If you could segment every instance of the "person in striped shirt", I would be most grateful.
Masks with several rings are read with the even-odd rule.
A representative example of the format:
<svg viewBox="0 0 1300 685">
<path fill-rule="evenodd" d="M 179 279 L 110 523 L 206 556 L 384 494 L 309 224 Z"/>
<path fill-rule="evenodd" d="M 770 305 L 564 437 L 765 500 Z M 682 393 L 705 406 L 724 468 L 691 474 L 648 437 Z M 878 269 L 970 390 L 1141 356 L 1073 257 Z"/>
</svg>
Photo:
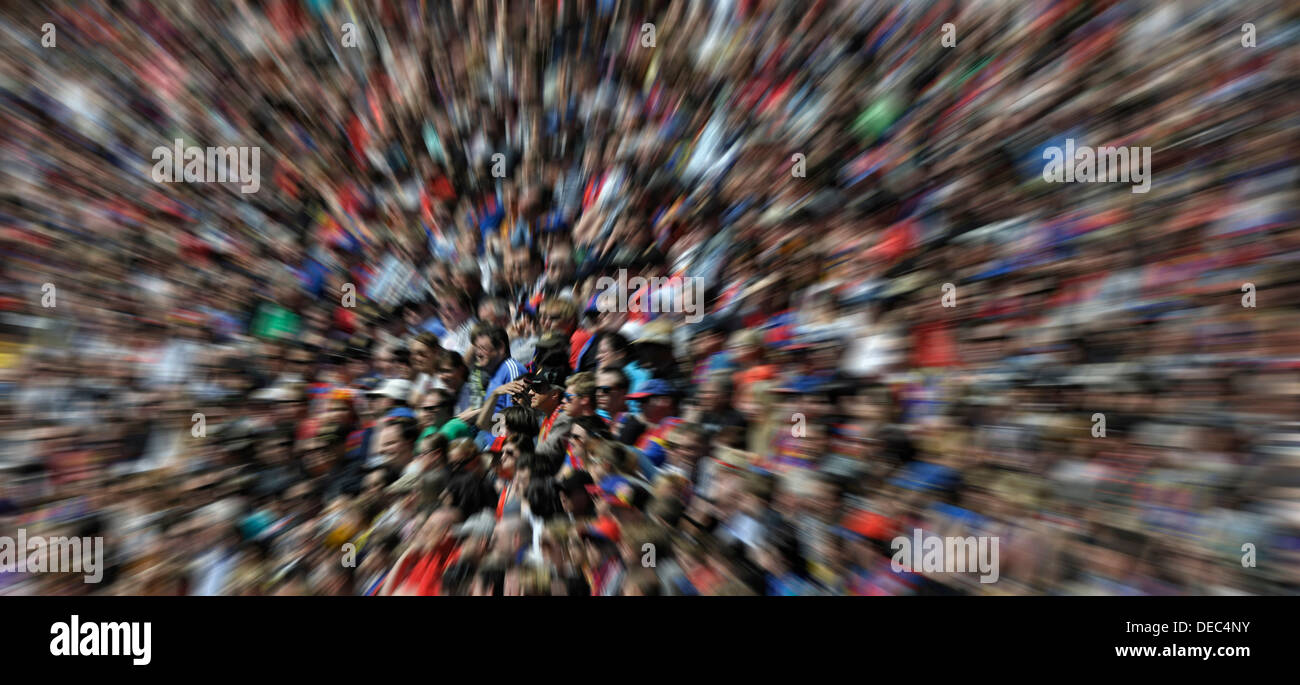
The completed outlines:
<svg viewBox="0 0 1300 685">
<path fill-rule="evenodd" d="M 493 399 L 494 392 L 497 388 L 520 378 L 526 372 L 525 365 L 509 357 L 510 343 L 508 335 L 502 327 L 482 323 L 471 331 L 472 347 L 471 351 L 473 368 L 468 381 L 471 389 L 470 407 L 461 418 L 467 421 L 472 421 L 485 402 L 492 398 L 494 411 L 502 411 L 514 403 L 509 393 L 500 393 Z"/>
</svg>

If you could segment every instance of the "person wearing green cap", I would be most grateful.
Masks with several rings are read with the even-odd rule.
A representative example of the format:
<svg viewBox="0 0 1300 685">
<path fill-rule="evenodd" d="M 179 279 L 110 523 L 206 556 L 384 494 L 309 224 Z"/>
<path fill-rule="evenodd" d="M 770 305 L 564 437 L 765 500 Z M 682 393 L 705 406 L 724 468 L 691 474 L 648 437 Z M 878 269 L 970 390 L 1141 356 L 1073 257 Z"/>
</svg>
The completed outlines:
<svg viewBox="0 0 1300 685">
<path fill-rule="evenodd" d="M 450 390 L 436 378 L 432 383 L 429 390 L 421 396 L 418 405 L 418 416 L 423 429 L 420 435 L 421 440 L 436 433 L 446 436 L 448 440 L 471 436 L 476 432 L 474 428 L 462 420 L 452 416 L 454 398 Z"/>
</svg>

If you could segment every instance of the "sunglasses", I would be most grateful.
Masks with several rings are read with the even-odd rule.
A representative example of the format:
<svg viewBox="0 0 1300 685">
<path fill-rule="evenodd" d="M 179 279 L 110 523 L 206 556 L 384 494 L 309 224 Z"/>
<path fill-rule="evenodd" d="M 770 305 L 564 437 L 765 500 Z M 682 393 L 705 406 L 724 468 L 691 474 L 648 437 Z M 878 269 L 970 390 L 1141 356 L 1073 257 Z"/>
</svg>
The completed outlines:
<svg viewBox="0 0 1300 685">
<path fill-rule="evenodd" d="M 424 411 L 435 411 L 439 410 L 443 408 L 448 405 L 444 404 L 439 404 L 422 406 L 421 409 Z"/>
<path fill-rule="evenodd" d="M 607 385 L 603 386 L 598 386 L 596 389 L 598 393 L 603 394 L 608 394 L 613 392 L 616 390 L 625 390 L 625 388 L 618 386 L 610 386 Z"/>
</svg>

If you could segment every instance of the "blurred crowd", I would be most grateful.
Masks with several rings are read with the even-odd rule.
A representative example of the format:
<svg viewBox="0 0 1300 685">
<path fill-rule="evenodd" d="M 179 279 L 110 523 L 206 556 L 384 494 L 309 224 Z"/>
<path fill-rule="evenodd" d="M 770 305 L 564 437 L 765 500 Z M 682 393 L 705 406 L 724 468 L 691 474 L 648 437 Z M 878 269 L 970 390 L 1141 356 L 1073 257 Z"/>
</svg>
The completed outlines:
<svg viewBox="0 0 1300 685">
<path fill-rule="evenodd" d="M 1276 0 L 946 2 L 553 0 L 165 2 L 90 0 L 0 9 L 0 251 L 0 534 L 103 536 L 107 570 L 100 585 L 69 573 L 0 573 L 0 594 L 588 595 L 1287 594 L 1300 590 L 1300 238 L 1296 218 L 1300 6 Z M 1127 183 L 1045 183 L 1042 150 L 1065 140 L 1153 149 L 1150 193 L 1133 193 Z M 178 138 L 187 145 L 260 147 L 262 185 L 247 195 L 232 184 L 154 182 L 150 152 Z M 999 539 L 999 581 L 981 584 L 976 574 L 894 570 L 892 539 L 915 532 Z M 602 297 L 601 278 L 662 278 L 636 298 Z M 698 282 L 704 295 L 698 313 L 673 305 Z"/>
</svg>

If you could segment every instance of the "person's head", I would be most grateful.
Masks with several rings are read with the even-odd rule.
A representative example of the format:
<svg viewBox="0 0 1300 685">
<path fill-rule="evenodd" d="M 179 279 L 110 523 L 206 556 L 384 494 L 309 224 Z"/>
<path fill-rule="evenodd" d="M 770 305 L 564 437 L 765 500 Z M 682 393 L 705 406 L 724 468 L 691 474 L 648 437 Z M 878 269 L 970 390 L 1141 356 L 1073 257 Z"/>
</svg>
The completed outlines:
<svg viewBox="0 0 1300 685">
<path fill-rule="evenodd" d="M 563 510 L 553 479 L 549 478 L 531 479 L 524 490 L 525 498 L 529 505 L 530 512 L 535 516 L 544 520 L 548 519 L 562 512 Z"/>
<path fill-rule="evenodd" d="M 395 406 L 396 402 L 393 398 L 382 394 L 372 392 L 368 393 L 364 396 L 364 403 L 363 416 L 368 420 L 373 419 L 377 419 L 385 414 Z"/>
<path fill-rule="evenodd" d="M 381 429 L 379 449 L 380 454 L 388 463 L 399 464 L 404 464 L 410 461 L 413 455 L 414 444 L 419 428 L 417 423 L 413 419 L 402 417 L 393 417 L 385 420 Z"/>
<path fill-rule="evenodd" d="M 625 399 L 629 384 L 628 376 L 619 368 L 602 369 L 596 373 L 596 407 L 612 415 L 623 411 L 626 407 Z"/>
<path fill-rule="evenodd" d="M 725 333 L 717 328 L 709 328 L 698 333 L 691 339 L 690 348 L 691 356 L 698 361 L 708 358 L 722 349 L 726 341 Z"/>
<path fill-rule="evenodd" d="M 468 368 L 460 354 L 453 351 L 446 351 L 441 360 L 438 371 L 437 378 L 454 393 L 458 393 L 463 386 L 468 377 Z"/>
<path fill-rule="evenodd" d="M 440 426 L 447 422 L 451 417 L 454 408 L 452 395 L 444 390 L 431 390 L 421 396 L 417 404 L 420 427 Z"/>
<path fill-rule="evenodd" d="M 411 394 L 411 384 L 407 380 L 400 378 L 388 378 L 379 387 L 367 394 L 367 413 L 369 418 L 382 417 L 393 409 L 405 407 Z"/>
<path fill-rule="evenodd" d="M 378 493 L 388 484 L 389 474 L 387 470 L 382 468 L 370 471 L 363 476 L 362 483 L 362 492 L 363 496 L 371 496 Z"/>
<path fill-rule="evenodd" d="M 308 377 L 312 366 L 313 359 L 312 354 L 308 349 L 296 348 L 288 352 L 287 362 L 285 369 L 301 378 Z"/>
<path fill-rule="evenodd" d="M 524 545 L 531 541 L 532 535 L 532 525 L 526 520 L 517 516 L 508 516 L 499 520 L 493 535 L 493 551 L 511 556 Z"/>
<path fill-rule="evenodd" d="M 602 371 L 613 369 L 621 369 L 630 359 L 630 344 L 626 337 L 618 333 L 606 333 L 601 335 L 597 347 L 597 370 Z"/>
<path fill-rule="evenodd" d="M 551 414 L 564 400 L 564 395 L 566 391 L 565 380 L 566 376 L 564 368 L 545 368 L 531 375 L 529 382 L 531 407 L 546 414 Z"/>
<path fill-rule="evenodd" d="M 670 530 L 676 528 L 683 517 L 685 506 L 681 497 L 671 494 L 657 495 L 647 504 L 646 511 L 648 518 L 653 522 Z M 686 486 L 689 490 L 689 482 Z"/>
<path fill-rule="evenodd" d="M 558 287 L 566 285 L 572 281 L 574 274 L 574 260 L 569 243 L 560 242 L 553 245 L 547 254 L 545 273 L 547 284 L 553 287 Z"/>
<path fill-rule="evenodd" d="M 448 462 L 451 469 L 456 472 L 477 472 L 482 465 L 478 448 L 473 439 L 469 438 L 458 438 L 448 446 Z"/>
<path fill-rule="evenodd" d="M 481 474 L 474 472 L 460 472 L 450 476 L 445 490 L 442 496 L 442 502 L 444 506 L 450 506 L 460 513 L 462 517 L 467 517 L 495 504 L 495 499 L 485 487 Z"/>
<path fill-rule="evenodd" d="M 332 437 L 327 437 L 323 435 L 319 435 L 305 442 L 302 458 L 302 464 L 306 471 L 313 475 L 319 475 L 334 467 L 333 458 L 335 453 L 332 447 Z"/>
<path fill-rule="evenodd" d="M 568 368 L 571 349 L 571 338 L 557 331 L 547 331 L 541 333 L 535 344 L 533 362 L 534 368 L 559 367 Z"/>
<path fill-rule="evenodd" d="M 655 421 L 674 415 L 677 401 L 675 396 L 666 394 L 652 396 L 643 405 L 643 415 Z"/>
<path fill-rule="evenodd" d="M 400 503 L 406 511 L 412 512 L 437 506 L 443 500 L 450 478 L 450 472 L 440 466 L 445 466 L 445 455 L 441 462 L 435 462 L 435 468 L 430 469 L 421 474 L 418 489 Z"/>
<path fill-rule="evenodd" d="M 422 333 L 410 344 L 410 354 L 411 364 L 415 371 L 431 375 L 437 372 L 442 349 L 436 337 L 430 333 Z"/>
<path fill-rule="evenodd" d="M 771 476 L 751 472 L 743 475 L 737 503 L 739 510 L 754 518 L 760 517 L 769 506 L 774 489 L 774 482 Z"/>
<path fill-rule="evenodd" d="M 606 560 L 617 557 L 619 553 L 617 545 L 618 537 L 618 525 L 610 519 L 602 519 L 588 529 L 584 531 L 582 536 L 585 541 L 586 562 L 591 566 L 598 566 Z"/>
<path fill-rule="evenodd" d="M 685 467 L 692 467 L 707 454 L 708 445 L 703 431 L 693 424 L 681 424 L 672 428 L 667 443 L 668 461 L 675 465 Z"/>
<path fill-rule="evenodd" d="M 594 316 L 593 324 L 597 333 L 602 335 L 618 333 L 627 323 L 629 315 L 625 307 L 613 306 L 597 306 L 597 311 Z M 612 297 L 614 293 L 602 292 L 599 297 L 604 298 Z M 597 305 L 604 304 L 609 305 L 610 299 L 598 300 Z"/>
<path fill-rule="evenodd" d="M 482 301 L 478 308 L 478 318 L 480 322 L 499 327 L 504 329 L 510 322 L 510 312 L 506 301 L 500 298 L 490 298 Z"/>
<path fill-rule="evenodd" d="M 507 438 L 517 436 L 533 438 L 537 435 L 539 428 L 538 422 L 534 413 L 528 409 L 520 406 L 513 406 L 505 408 L 503 415 Z"/>
<path fill-rule="evenodd" d="M 572 299 L 554 297 L 545 299 L 539 309 L 538 320 L 542 331 L 556 331 L 566 336 L 572 335 L 577 327 L 578 308 Z"/>
<path fill-rule="evenodd" d="M 533 441 L 520 438 L 512 438 L 507 441 L 507 446 L 512 447 L 516 455 L 515 477 L 521 484 L 525 484 L 534 478 L 543 478 L 552 475 L 549 461 L 533 451 Z"/>
<path fill-rule="evenodd" d="M 557 483 L 562 510 L 578 519 L 591 513 L 595 509 L 592 497 L 588 489 L 594 482 L 591 474 L 585 471 L 575 471 Z"/>
<path fill-rule="evenodd" d="M 509 356 L 510 346 L 508 334 L 502 327 L 485 324 L 479 324 L 474 327 L 471 333 L 473 362 L 474 366 L 487 370 L 494 370 Z"/>
<path fill-rule="evenodd" d="M 392 362 L 390 366 L 392 378 L 410 379 L 413 375 L 409 348 L 404 345 L 397 345 L 393 350 Z"/>
<path fill-rule="evenodd" d="M 565 398 L 565 412 L 570 416 L 576 418 L 592 416 L 595 410 L 596 390 L 595 374 L 588 372 L 582 372 L 569 377 L 566 385 Z"/>
<path fill-rule="evenodd" d="M 501 451 L 497 472 L 500 477 L 507 479 L 519 477 L 526 479 L 531 476 L 532 464 L 532 452 L 526 440 L 519 438 L 508 438 Z"/>
<path fill-rule="evenodd" d="M 649 421 L 657 423 L 663 419 L 674 415 L 676 411 L 676 400 L 677 392 L 668 382 L 661 379 L 652 379 L 636 392 L 628 395 L 628 399 L 640 400 L 640 411 L 642 416 Z"/>
<path fill-rule="evenodd" d="M 463 292 L 456 292 L 455 296 L 443 298 L 440 302 L 440 308 L 443 318 L 443 323 L 451 325 L 458 325 L 468 319 L 473 312 L 472 300 Z"/>
<path fill-rule="evenodd" d="M 802 500 L 799 505 L 805 510 L 824 521 L 829 521 L 841 510 L 842 502 L 842 494 L 841 485 L 833 477 L 819 472 L 817 475 L 809 479 L 802 493 Z"/>
<path fill-rule="evenodd" d="M 428 516 L 416 535 L 416 542 L 428 548 L 435 547 L 442 543 L 453 530 L 456 524 L 464 518 L 462 512 L 454 507 L 441 507 Z"/>
<path fill-rule="evenodd" d="M 588 446 L 595 440 L 608 439 L 608 435 L 601 420 L 594 416 L 584 416 L 575 420 L 567 437 L 568 446 L 568 453 L 584 464 L 588 453 Z"/>
<path fill-rule="evenodd" d="M 394 348 L 391 346 L 382 346 L 374 357 L 374 365 L 377 372 L 384 377 L 395 377 L 395 359 Z"/>
<path fill-rule="evenodd" d="M 633 450 L 614 440 L 602 439 L 587 439 L 585 443 L 587 450 L 587 466 L 593 478 L 598 480 L 608 475 L 620 474 L 635 470 L 636 466 L 636 456 Z"/>
<path fill-rule="evenodd" d="M 452 274 L 453 284 L 466 297 L 467 310 L 472 314 L 472 304 L 481 293 L 482 288 L 481 281 L 481 266 L 474 259 L 468 259 L 461 262 Z"/>
<path fill-rule="evenodd" d="M 445 464 L 448 459 L 448 453 L 450 442 L 446 435 L 433 431 L 424 437 L 417 446 L 417 455 L 427 459 L 429 464 L 435 466 Z"/>
<path fill-rule="evenodd" d="M 699 406 L 706 411 L 712 410 L 716 411 L 725 407 L 728 400 L 732 394 L 732 388 L 725 374 L 716 374 L 704 382 L 700 387 L 697 395 Z"/>
<path fill-rule="evenodd" d="M 519 286 L 527 284 L 536 279 L 541 261 L 535 249 L 525 245 L 512 245 L 505 250 L 504 257 L 504 269 L 507 282 L 513 286 Z"/>
<path fill-rule="evenodd" d="M 347 352 L 345 367 L 345 373 L 346 379 L 350 382 L 360 378 L 365 374 L 370 367 L 371 363 L 370 355 L 368 350 L 361 348 L 353 348 Z"/>
<path fill-rule="evenodd" d="M 762 361 L 764 353 L 763 337 L 760 331 L 747 329 L 734 333 L 728 343 L 728 346 L 737 360 L 743 364 L 748 363 L 757 363 Z"/>
<path fill-rule="evenodd" d="M 320 417 L 322 426 L 335 427 L 342 429 L 349 427 L 356 422 L 354 409 L 348 400 L 343 398 L 330 399 Z"/>
</svg>

